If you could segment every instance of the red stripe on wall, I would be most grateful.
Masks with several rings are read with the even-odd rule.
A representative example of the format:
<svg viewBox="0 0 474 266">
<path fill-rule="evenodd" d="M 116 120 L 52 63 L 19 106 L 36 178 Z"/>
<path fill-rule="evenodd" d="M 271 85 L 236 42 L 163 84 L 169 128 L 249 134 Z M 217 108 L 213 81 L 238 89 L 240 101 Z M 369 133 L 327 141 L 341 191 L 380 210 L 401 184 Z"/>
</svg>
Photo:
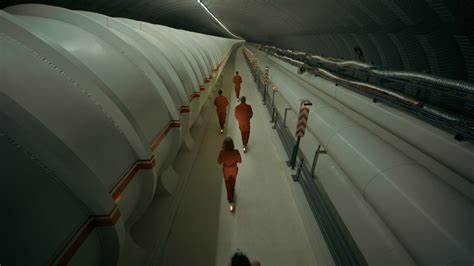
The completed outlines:
<svg viewBox="0 0 474 266">
<path fill-rule="evenodd" d="M 200 96 L 200 92 L 194 92 L 191 96 L 191 100 L 196 99 L 194 98 L 199 98 Z"/>
<path fill-rule="evenodd" d="M 56 261 L 56 264 L 62 266 L 67 265 L 82 245 L 87 239 L 94 229 L 98 227 L 109 226 L 115 225 L 121 215 L 120 211 L 116 205 L 109 215 L 94 216 L 90 216 L 88 219 L 81 227 L 75 235 L 69 242 L 65 250 L 59 257 Z"/>
<path fill-rule="evenodd" d="M 169 132 L 172 128 L 177 128 L 181 126 L 181 125 L 180 121 L 174 120 L 175 121 L 171 121 L 165 129 L 161 133 L 153 142 L 151 146 L 152 151 L 155 151 L 156 149 L 164 138 Z"/>
<path fill-rule="evenodd" d="M 122 193 L 140 170 L 148 170 L 152 169 L 156 164 L 156 160 L 154 155 L 150 160 L 143 160 L 137 161 L 129 172 L 119 182 L 111 191 L 112 197 L 112 198 L 116 204 L 120 201 Z"/>
<path fill-rule="evenodd" d="M 94 229 L 98 227 L 111 226 L 115 225 L 121 214 L 117 206 L 116 205 L 109 215 L 94 216 L 90 216 L 70 241 L 65 250 L 56 261 L 56 265 L 67 265 L 72 258 L 87 239 Z M 156 164 L 156 159 L 154 155 L 148 160 L 138 160 L 133 166 L 111 191 L 112 198 L 116 204 L 121 200 L 121 195 L 128 185 L 130 183 L 140 170 L 148 170 L 153 169 Z M 168 125 L 153 142 L 151 146 L 152 151 L 156 150 L 156 149 L 172 128 L 177 128 L 181 126 L 181 122 L 173 119 Z M 188 106 L 181 106 L 181 112 L 188 112 L 190 111 Z"/>
<path fill-rule="evenodd" d="M 135 162 L 135 163 L 125 176 L 117 183 L 111 191 L 112 199 L 117 203 L 121 200 L 121 195 L 128 185 L 130 183 L 140 170 L 148 170 L 153 169 L 156 164 L 156 159 L 154 155 L 152 155 L 151 159 L 147 160 L 140 160 Z M 180 121 L 172 120 L 167 126 L 159 135 L 153 142 L 151 145 L 151 150 L 155 151 L 156 149 L 172 128 L 180 127 L 181 124 Z"/>
<path fill-rule="evenodd" d="M 186 113 L 190 113 L 190 111 L 191 111 L 189 106 L 181 106 L 180 110 L 180 114 Z"/>
</svg>

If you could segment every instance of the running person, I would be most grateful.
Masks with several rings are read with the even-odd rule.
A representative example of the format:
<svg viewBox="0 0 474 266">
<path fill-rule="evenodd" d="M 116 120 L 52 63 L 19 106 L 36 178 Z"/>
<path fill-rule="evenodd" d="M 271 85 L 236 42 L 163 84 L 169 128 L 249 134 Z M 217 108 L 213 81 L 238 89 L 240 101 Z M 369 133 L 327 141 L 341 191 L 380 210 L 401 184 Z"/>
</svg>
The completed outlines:
<svg viewBox="0 0 474 266">
<path fill-rule="evenodd" d="M 253 114 L 252 107 L 246 103 L 246 97 L 242 96 L 240 101 L 242 102 L 235 108 L 235 116 L 238 121 L 240 130 L 241 132 L 241 136 L 243 144 L 243 151 L 247 153 L 247 146 L 250 134 L 250 121 L 253 116 Z"/>
<path fill-rule="evenodd" d="M 218 116 L 220 127 L 220 133 L 223 134 L 227 111 L 227 107 L 229 104 L 229 103 L 226 97 L 222 95 L 222 90 L 218 90 L 218 94 L 219 94 L 215 99 L 214 103 L 216 107 L 216 111 Z"/>
<path fill-rule="evenodd" d="M 235 149 L 233 141 L 231 137 L 226 137 L 223 142 L 222 149 L 218 157 L 217 162 L 223 165 L 223 172 L 224 178 L 227 194 L 227 199 L 230 205 L 230 211 L 233 213 L 235 210 L 234 195 L 236 181 L 238 170 L 237 164 L 242 162 L 241 156 L 239 151 Z"/>
<path fill-rule="evenodd" d="M 233 79 L 234 86 L 235 92 L 237 99 L 238 101 L 240 97 L 241 84 L 242 82 L 242 77 L 240 76 L 238 71 L 236 71 L 236 73 Z"/>
</svg>

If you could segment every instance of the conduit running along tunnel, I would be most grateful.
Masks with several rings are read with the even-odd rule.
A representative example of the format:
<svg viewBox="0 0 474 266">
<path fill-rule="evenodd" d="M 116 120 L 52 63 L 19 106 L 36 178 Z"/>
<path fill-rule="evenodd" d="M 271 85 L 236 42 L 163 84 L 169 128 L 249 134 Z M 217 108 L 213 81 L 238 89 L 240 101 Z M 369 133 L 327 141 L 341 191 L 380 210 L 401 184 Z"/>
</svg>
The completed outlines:
<svg viewBox="0 0 474 266">
<path fill-rule="evenodd" d="M 128 19 L 108 17 L 97 13 L 76 11 L 43 5 L 19 5 L 0 11 L 0 50 L 9 52 L 0 54 L 1 81 L 0 96 L 0 152 L 5 168 L 1 193 L 5 202 L 11 202 L 14 207 L 3 212 L 9 219 L 2 221 L 9 230 L 3 233 L 2 263 L 14 262 L 19 265 L 27 265 L 52 263 L 86 265 L 114 265 L 123 251 L 122 247 L 131 227 L 141 216 L 156 193 L 173 193 L 174 176 L 171 164 L 183 142 L 190 149 L 193 141 L 189 132 L 221 71 L 232 49 L 239 41 L 184 31 Z M 33 216 L 23 211 L 30 210 Z"/>
<path fill-rule="evenodd" d="M 287 127 L 291 130 L 296 129 L 297 117 L 301 99 L 309 99 L 313 104 L 308 123 L 308 132 L 302 140 L 301 151 L 307 162 L 311 162 L 317 146 L 322 145 L 328 154 L 320 157 L 316 171 L 316 177 L 328 195 L 369 265 L 468 265 L 472 261 L 474 209 L 472 187 L 474 151 L 471 144 L 457 142 L 449 134 L 404 113 L 383 105 L 375 104 L 368 98 L 308 73 L 298 74 L 298 67 L 250 47 L 249 51 L 253 65 L 263 73 L 264 67 L 269 66 L 271 84 L 279 89 L 275 97 L 275 107 L 281 115 L 287 107 L 293 110 L 288 114 Z"/>
</svg>

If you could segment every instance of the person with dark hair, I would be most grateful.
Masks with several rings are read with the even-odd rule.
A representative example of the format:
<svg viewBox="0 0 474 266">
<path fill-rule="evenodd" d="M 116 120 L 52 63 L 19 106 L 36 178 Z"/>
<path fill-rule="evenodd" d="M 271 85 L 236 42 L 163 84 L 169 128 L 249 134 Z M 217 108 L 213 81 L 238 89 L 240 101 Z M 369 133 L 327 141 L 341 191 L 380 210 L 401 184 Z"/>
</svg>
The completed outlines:
<svg viewBox="0 0 474 266">
<path fill-rule="evenodd" d="M 218 95 L 215 99 L 214 103 L 216 107 L 216 111 L 217 113 L 220 126 L 220 133 L 223 134 L 224 130 L 225 121 L 226 119 L 227 107 L 229 104 L 229 103 L 226 97 L 222 95 L 222 90 L 218 90 Z"/>
<path fill-rule="evenodd" d="M 227 194 L 227 199 L 230 205 L 229 209 L 233 214 L 235 210 L 234 197 L 235 187 L 238 170 L 237 164 L 242 162 L 241 156 L 239 151 L 235 149 L 233 140 L 229 137 L 226 137 L 223 142 L 222 149 L 218 157 L 217 162 L 223 165 L 223 172 L 224 178 Z"/>
<path fill-rule="evenodd" d="M 249 258 L 243 253 L 239 250 L 232 256 L 231 261 L 231 266 L 259 266 L 261 265 L 259 261 L 254 261 L 250 262 Z"/>
<path fill-rule="evenodd" d="M 242 95 L 241 99 L 241 103 L 235 108 L 235 116 L 238 121 L 242 139 L 243 145 L 243 149 L 244 153 L 247 152 L 247 146 L 250 134 L 250 121 L 253 116 L 253 111 L 251 106 L 246 103 L 246 97 Z"/>
<path fill-rule="evenodd" d="M 233 76 L 233 80 L 235 92 L 237 99 L 238 100 L 240 96 L 241 85 L 242 81 L 242 77 L 240 76 L 238 71 L 236 71 L 236 73 L 234 77 Z"/>
<path fill-rule="evenodd" d="M 231 261 L 231 266 L 251 266 L 251 263 L 249 259 L 246 255 L 239 251 L 238 251 L 232 256 Z"/>
</svg>

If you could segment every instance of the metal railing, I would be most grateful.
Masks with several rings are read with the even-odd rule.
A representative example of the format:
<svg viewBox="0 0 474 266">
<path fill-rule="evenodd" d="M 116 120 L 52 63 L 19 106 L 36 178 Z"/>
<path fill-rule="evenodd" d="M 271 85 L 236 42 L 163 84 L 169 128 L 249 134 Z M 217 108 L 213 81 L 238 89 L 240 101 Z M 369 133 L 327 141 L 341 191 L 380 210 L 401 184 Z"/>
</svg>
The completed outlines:
<svg viewBox="0 0 474 266">
<path fill-rule="evenodd" d="M 406 112 L 424 121 L 453 134 L 458 141 L 468 140 L 474 140 L 474 85 L 461 81 L 452 80 L 421 73 L 402 71 L 390 71 L 378 69 L 374 66 L 365 63 L 354 61 L 343 61 L 291 50 L 286 50 L 271 46 L 260 46 L 259 49 L 269 54 L 300 68 L 302 72 L 307 71 L 328 80 L 332 81 L 337 85 L 342 85 L 346 88 L 380 102 Z"/>
<path fill-rule="evenodd" d="M 310 206 L 313 214 L 319 225 L 323 236 L 326 242 L 333 259 L 336 265 L 368 265 L 367 262 L 353 239 L 351 235 L 325 191 L 322 185 L 314 174 L 314 170 L 317 163 L 317 158 L 326 151 L 319 145 L 315 149 L 315 156 L 312 161 L 312 165 L 308 165 L 309 160 L 305 156 L 299 149 L 298 154 L 298 167 L 293 179 L 301 185 Z M 289 129 L 286 124 L 287 112 L 293 108 L 288 107 L 283 109 L 284 115 L 279 111 L 275 104 L 275 90 L 271 96 L 268 88 L 274 88 L 270 78 L 265 85 L 262 80 L 263 72 L 259 67 L 257 60 L 250 50 L 244 48 L 245 57 L 250 69 L 258 91 L 262 94 L 263 103 L 272 118 L 270 122 L 273 126 L 281 140 L 285 151 L 290 158 L 292 150 L 296 143 L 296 139 Z M 284 99 L 286 106 L 291 105 Z"/>
</svg>

